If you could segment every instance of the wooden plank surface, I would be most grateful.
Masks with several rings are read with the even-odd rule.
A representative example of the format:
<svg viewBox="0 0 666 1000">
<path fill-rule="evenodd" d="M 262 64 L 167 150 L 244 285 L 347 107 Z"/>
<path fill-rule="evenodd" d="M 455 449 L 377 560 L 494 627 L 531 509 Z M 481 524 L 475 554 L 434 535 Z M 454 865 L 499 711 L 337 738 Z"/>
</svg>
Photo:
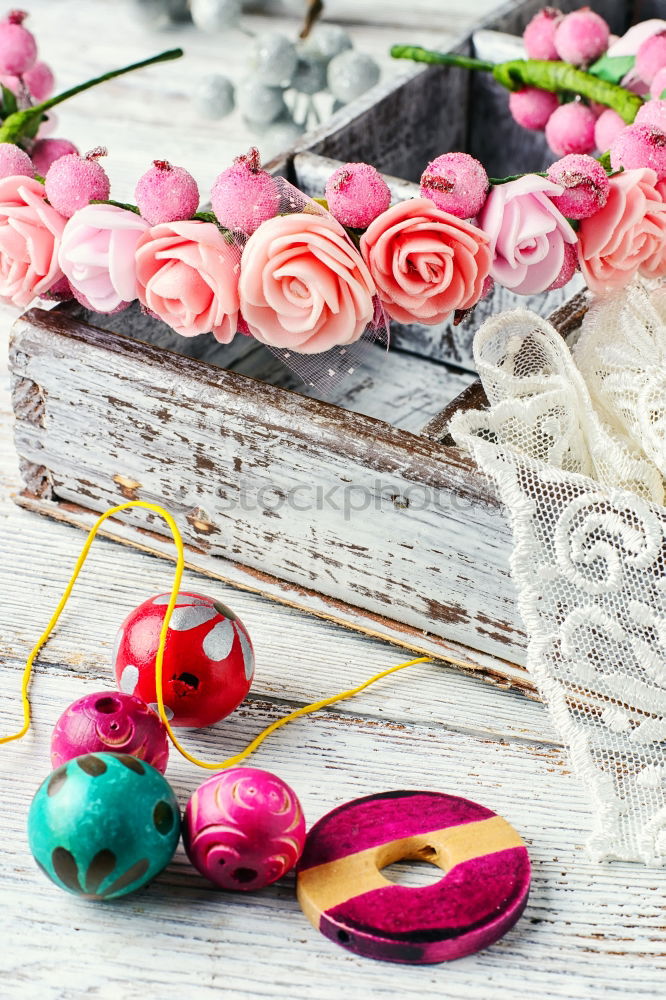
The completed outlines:
<svg viewBox="0 0 666 1000">
<path fill-rule="evenodd" d="M 144 596 L 169 588 L 168 566 L 151 556 L 100 541 L 59 629 L 40 662 L 33 692 L 36 724 L 27 740 L 0 748 L 2 826 L 0 996 L 9 1000 L 182 1000 L 281 998 L 285 1000 L 398 1000 L 419 996 L 457 1000 L 588 1000 L 662 996 L 666 961 L 664 876 L 630 864 L 590 865 L 581 846 L 589 826 L 588 802 L 570 772 L 543 706 L 511 692 L 501 692 L 439 664 L 413 667 L 336 709 L 287 727 L 265 744 L 253 763 L 275 770 L 296 787 L 310 822 L 347 798 L 388 788 L 425 787 L 466 795 L 502 812 L 524 835 L 534 863 L 534 887 L 524 919 L 500 942 L 486 952 L 449 965 L 422 968 L 396 967 L 357 959 L 319 936 L 300 913 L 290 877 L 261 894 L 232 896 L 218 893 L 192 872 L 180 847 L 172 865 L 147 891 L 111 904 L 84 903 L 58 891 L 43 879 L 26 851 L 25 818 L 32 791 L 48 770 L 48 741 L 53 723 L 69 701 L 110 683 L 108 659 L 118 622 Z M 273 717 L 398 661 L 394 647 L 353 634 L 248 593 L 215 584 L 215 592 L 239 613 L 252 633 L 258 653 L 258 675 L 249 703 L 229 721 L 188 743 L 213 758 L 233 752 Z M 19 480 L 12 443 L 4 342 L 15 313 L 5 308 L 0 315 L 3 344 L 0 381 L 0 654 L 2 669 L 1 732 L 15 728 L 19 718 L 18 689 L 23 658 L 48 619 L 81 545 L 81 533 L 18 509 L 9 499 Z M 210 142 L 176 101 L 180 140 L 167 127 L 169 109 L 146 96 L 160 93 L 155 76 L 148 87 L 129 83 L 113 95 L 122 100 L 62 111 L 63 130 L 86 146 L 118 136 L 112 167 L 125 195 L 162 135 L 161 153 L 212 175 Z M 52 0 L 34 5 L 44 53 L 60 66 L 63 84 L 115 61 L 127 20 L 120 4 Z M 174 755 L 168 774 L 183 804 L 203 775 Z M 481 12 L 481 5 L 432 2 L 436 16 L 461 24 Z M 347 10 L 412 17 L 413 5 L 368 3 Z M 130 32 L 124 49 L 128 58 L 163 43 L 147 33 L 140 45 Z M 128 142 L 127 121 L 143 119 L 143 132 Z M 188 573 L 187 585 L 206 591 L 211 581 Z M 208 46 L 197 41 L 199 59 Z M 189 160 L 179 155 L 183 141 Z"/>
</svg>

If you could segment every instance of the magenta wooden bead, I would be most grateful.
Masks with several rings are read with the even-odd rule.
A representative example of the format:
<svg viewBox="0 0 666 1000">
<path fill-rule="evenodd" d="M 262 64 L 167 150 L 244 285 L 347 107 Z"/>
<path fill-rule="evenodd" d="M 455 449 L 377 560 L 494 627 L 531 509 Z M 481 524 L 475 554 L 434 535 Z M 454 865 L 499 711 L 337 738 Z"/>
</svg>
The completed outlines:
<svg viewBox="0 0 666 1000">
<path fill-rule="evenodd" d="M 58 719 L 52 735 L 51 746 L 51 759 L 54 769 L 79 755 L 106 751 L 131 755 L 145 761 L 162 773 L 166 770 L 169 750 L 169 743 L 166 728 L 156 714 L 139 698 L 115 690 L 98 692 L 84 696 L 71 704 Z"/>
<path fill-rule="evenodd" d="M 223 889 L 249 891 L 259 889 L 279 879 L 295 865 L 302 852 L 305 840 L 305 821 L 300 803 L 294 791 L 276 775 L 257 768 L 235 767 L 214 775 L 199 787 L 188 802 L 183 823 L 183 839 L 190 861 L 199 872 Z"/>
<path fill-rule="evenodd" d="M 497 941 L 519 919 L 528 899 L 531 871 L 527 849 L 517 832 L 505 819 L 483 806 L 458 796 L 432 792 L 397 791 L 377 794 L 350 801 L 324 816 L 310 830 L 297 872 L 297 896 L 306 915 L 324 935 L 358 955 L 401 963 L 426 964 L 458 958 L 475 952 Z M 443 869 L 443 877 L 432 886 L 412 888 L 390 882 L 382 873 L 383 868 L 401 859 L 427 860 Z"/>
</svg>

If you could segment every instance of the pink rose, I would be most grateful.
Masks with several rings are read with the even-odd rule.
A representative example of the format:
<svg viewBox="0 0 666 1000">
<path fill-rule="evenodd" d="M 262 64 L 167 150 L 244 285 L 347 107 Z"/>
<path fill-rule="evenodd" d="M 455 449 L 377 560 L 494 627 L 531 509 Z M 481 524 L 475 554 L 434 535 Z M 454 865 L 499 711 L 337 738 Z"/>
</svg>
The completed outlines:
<svg viewBox="0 0 666 1000">
<path fill-rule="evenodd" d="M 586 282 L 594 293 L 603 294 L 623 287 L 629 283 L 638 271 L 654 276 L 662 273 L 664 250 L 666 243 L 666 207 L 655 185 L 657 180 L 656 173 L 648 168 L 626 170 L 609 178 L 610 190 L 606 205 L 591 217 L 581 222 L 578 234 L 580 267 Z"/>
<path fill-rule="evenodd" d="M 666 276 L 666 180 L 660 180 L 655 184 L 655 189 L 662 204 L 658 208 L 651 207 L 649 214 L 649 219 L 662 233 L 661 239 L 657 243 L 654 253 L 648 257 L 640 267 L 640 273 L 649 278 L 658 278 Z"/>
<path fill-rule="evenodd" d="M 264 222 L 250 237 L 243 251 L 239 287 L 241 312 L 253 336 L 263 343 L 308 354 L 323 352 L 333 347 L 357 342 L 373 316 L 375 287 L 366 265 L 338 222 L 330 216 L 302 212 L 277 217 Z"/>
<path fill-rule="evenodd" d="M 24 176 L 11 176 L 0 180 L 0 295 L 20 307 L 26 307 L 35 296 L 43 294 L 61 279 L 63 275 L 58 265 L 58 247 L 66 219 L 47 203 L 44 186 L 32 178 Z"/>
<path fill-rule="evenodd" d="M 404 324 L 418 322 L 430 325 L 440 322 L 456 309 L 468 309 L 479 300 L 491 261 L 487 238 L 477 227 L 438 208 L 429 199 L 419 198 L 398 203 L 381 214 L 369 227 L 361 239 L 361 251 L 377 286 L 379 296 L 389 316 Z"/>
<path fill-rule="evenodd" d="M 136 251 L 136 269 L 139 300 L 153 313 L 180 334 L 187 337 L 209 332 L 220 342 L 228 344 L 236 333 L 239 307 L 238 290 L 239 250 L 228 242 L 215 224 L 197 220 L 159 224 L 147 230 L 139 239 Z"/>
<path fill-rule="evenodd" d="M 110 313 L 137 298 L 135 251 L 139 238 L 149 228 L 148 223 L 135 213 L 113 205 L 91 204 L 79 210 L 68 220 L 63 233 L 58 257 L 60 266 L 69 281 L 75 295 L 89 308 L 102 313 Z"/>
<path fill-rule="evenodd" d="M 477 223 L 489 238 L 493 261 L 490 273 L 497 283 L 519 294 L 538 294 L 548 289 L 561 273 L 565 258 L 565 245 L 576 243 L 576 234 L 569 223 L 549 198 L 563 194 L 563 187 L 535 174 L 528 174 L 516 180 L 492 186 Z"/>
</svg>

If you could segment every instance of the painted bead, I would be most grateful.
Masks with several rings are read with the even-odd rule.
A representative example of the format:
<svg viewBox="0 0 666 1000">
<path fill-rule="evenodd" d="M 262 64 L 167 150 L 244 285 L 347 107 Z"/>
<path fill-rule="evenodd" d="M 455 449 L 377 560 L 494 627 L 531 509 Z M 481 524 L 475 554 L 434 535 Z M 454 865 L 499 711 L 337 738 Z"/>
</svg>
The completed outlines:
<svg viewBox="0 0 666 1000">
<path fill-rule="evenodd" d="M 214 724 L 233 712 L 249 692 L 254 673 L 254 657 L 251 640 L 243 624 L 229 608 L 212 598 L 194 593 L 180 592 L 168 629 L 163 666 L 163 696 L 167 715 L 174 726 L 202 727 Z M 160 594 L 150 598 L 131 612 L 119 630 L 113 656 L 113 665 L 120 690 L 135 695 L 156 710 L 155 660 L 162 626 L 171 594 Z"/>
<path fill-rule="evenodd" d="M 60 716 L 53 731 L 51 742 L 51 764 L 55 768 L 80 755 L 107 751 L 117 753 L 129 754 L 145 761 L 162 773 L 166 770 L 169 751 L 168 735 L 162 721 L 141 699 L 125 693 L 116 691 L 103 691 L 87 695 L 72 703 Z"/>
<path fill-rule="evenodd" d="M 224 889 L 248 891 L 259 889 L 279 879 L 295 865 L 302 852 L 305 840 L 305 822 L 299 800 L 293 790 L 277 776 L 264 770 L 247 767 L 235 767 L 212 776 L 197 789 L 188 803 L 183 820 L 183 840 L 189 859 L 199 872 Z"/>
<path fill-rule="evenodd" d="M 520 918 L 528 897 L 531 873 L 527 850 L 516 830 L 504 819 L 483 806 L 457 796 L 421 791 L 396 791 L 359 798 L 338 807 L 318 821 L 309 832 L 297 875 L 297 895 L 304 913 L 325 936 L 358 955 L 402 963 L 421 964 L 440 962 L 471 954 L 497 941 Z M 426 887 L 412 888 L 392 883 L 380 871 L 400 859 L 428 860 L 446 872 L 438 882 Z"/>
<path fill-rule="evenodd" d="M 39 867 L 59 887 L 89 899 L 112 899 L 134 891 L 152 880 L 171 860 L 180 836 L 179 808 L 175 795 L 165 778 L 154 768 L 132 756 L 122 754 L 100 753 L 80 756 L 59 767 L 42 783 L 32 802 L 28 819 L 28 834 L 30 849 Z"/>
</svg>

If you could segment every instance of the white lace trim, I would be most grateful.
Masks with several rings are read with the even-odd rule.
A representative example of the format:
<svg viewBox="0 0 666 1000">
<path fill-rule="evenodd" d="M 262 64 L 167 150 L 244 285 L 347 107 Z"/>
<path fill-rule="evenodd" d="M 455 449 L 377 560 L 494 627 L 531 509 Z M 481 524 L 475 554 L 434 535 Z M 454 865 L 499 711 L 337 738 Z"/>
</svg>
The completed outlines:
<svg viewBox="0 0 666 1000">
<path fill-rule="evenodd" d="M 492 477 L 511 517 L 514 539 L 511 567 L 529 640 L 527 663 L 593 801 L 594 829 L 588 845 L 594 858 L 640 859 L 649 864 L 666 864 L 666 514 L 663 477 L 666 467 L 666 292 L 639 287 L 595 305 L 584 321 L 572 356 L 558 332 L 537 316 L 521 309 L 489 320 L 477 333 L 474 353 L 491 409 L 456 414 L 450 428 L 455 440 L 472 453 L 480 467 Z"/>
</svg>

